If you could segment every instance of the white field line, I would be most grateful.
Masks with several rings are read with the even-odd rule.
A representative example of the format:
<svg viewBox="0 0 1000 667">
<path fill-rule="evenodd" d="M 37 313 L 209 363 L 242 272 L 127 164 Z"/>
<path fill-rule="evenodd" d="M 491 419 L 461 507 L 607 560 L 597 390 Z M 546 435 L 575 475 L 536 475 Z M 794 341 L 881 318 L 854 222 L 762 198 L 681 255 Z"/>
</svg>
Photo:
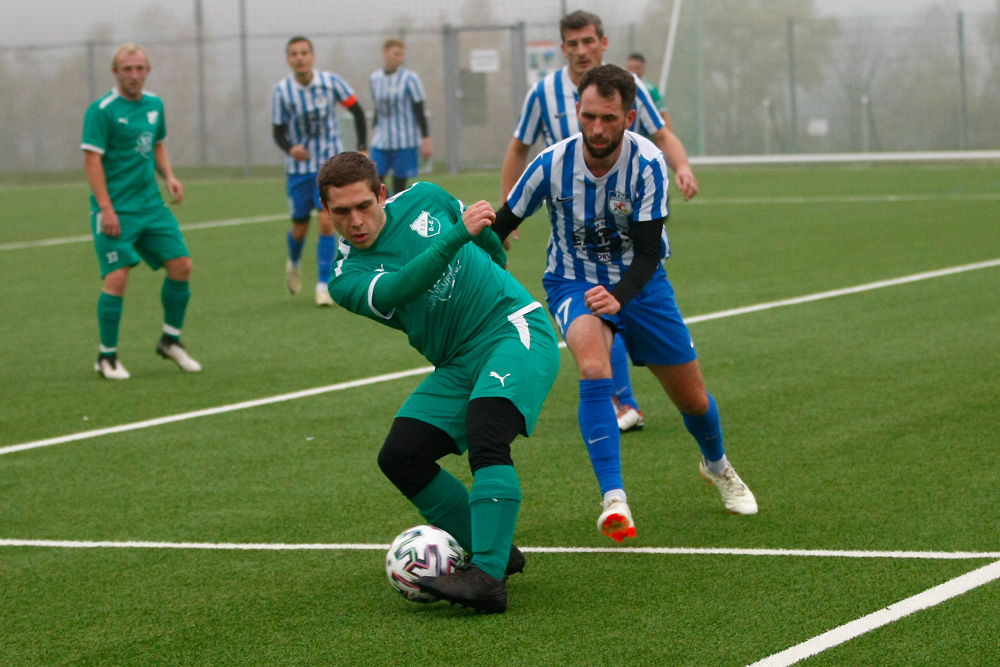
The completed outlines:
<svg viewBox="0 0 1000 667">
<path fill-rule="evenodd" d="M 181 230 L 185 231 L 253 224 L 288 219 L 287 213 L 270 215 L 193 223 L 181 225 Z M 93 235 L 81 235 L 77 236 L 46 239 L 31 241 L 0 244 L 0 251 L 17 250 L 87 242 L 93 242 Z"/>
<path fill-rule="evenodd" d="M 230 412 L 374 384 L 431 372 L 432 366 L 413 369 L 269 397 L 137 422 L 19 444 L 0 447 L 0 455 L 71 442 Z M 975 270 L 1000 266 L 1000 259 L 987 261 L 918 274 L 810 295 L 685 318 L 685 322 L 689 324 L 739 315 L 893 286 Z M 566 343 L 560 343 L 562 349 Z"/>
<path fill-rule="evenodd" d="M 521 551 L 529 553 L 568 554 L 600 553 L 605 554 L 760 556 L 811 557 L 886 559 L 955 560 L 1000 559 L 1000 552 L 942 552 L 779 549 L 751 548 L 617 547 L 520 547 Z M 100 541 L 0 539 L 0 547 L 77 548 L 115 548 L 260 551 L 351 550 L 387 550 L 390 544 L 333 543 L 304 543 L 298 544 L 276 543 L 157 542 L 151 541 Z"/>
<path fill-rule="evenodd" d="M 919 202 L 940 200 L 945 201 L 1000 201 L 1000 193 L 957 193 L 947 194 L 917 193 L 919 194 L 850 195 L 783 197 L 744 197 L 722 198 L 703 197 L 692 200 L 684 205 L 758 205 L 781 204 L 793 205 L 830 203 L 835 204 Z M 182 231 L 242 225 L 283 220 L 287 218 L 287 214 L 270 215 L 186 224 L 181 226 Z M 92 235 L 80 235 L 76 236 L 0 244 L 0 251 L 27 249 L 88 242 L 92 241 Z"/>
<path fill-rule="evenodd" d="M 1000 562 L 994 562 L 908 598 L 890 605 L 878 611 L 848 623 L 754 663 L 749 667 L 786 667 L 916 612 L 936 605 L 1000 578 Z"/>
</svg>

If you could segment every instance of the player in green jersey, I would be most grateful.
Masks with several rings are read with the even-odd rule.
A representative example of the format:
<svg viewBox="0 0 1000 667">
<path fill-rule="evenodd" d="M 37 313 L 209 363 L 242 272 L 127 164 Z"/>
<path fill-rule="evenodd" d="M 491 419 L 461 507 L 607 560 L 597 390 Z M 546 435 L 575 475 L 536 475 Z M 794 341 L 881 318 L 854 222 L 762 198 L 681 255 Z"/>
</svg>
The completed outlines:
<svg viewBox="0 0 1000 667">
<path fill-rule="evenodd" d="M 374 163 L 362 154 L 350 152 L 339 154 L 324 164 L 317 178 L 322 202 L 342 238 L 329 287 L 331 296 L 341 307 L 407 333 L 410 343 L 436 367 L 401 406 L 377 459 L 383 472 L 416 507 L 427 522 L 451 533 L 472 558 L 451 575 L 419 578 L 416 585 L 440 598 L 490 613 L 505 612 L 507 604 L 506 576 L 523 570 L 524 556 L 511 544 L 522 494 L 511 456 L 511 444 L 518 434 L 529 436 L 559 368 L 558 343 L 542 307 L 503 267 L 507 261 L 500 240 L 489 228 L 496 217 L 490 204 L 484 200 L 467 207 L 435 184 L 418 183 L 388 200 Z M 436 463 L 439 458 L 468 451 L 474 481 L 470 490 Z"/>
<path fill-rule="evenodd" d="M 161 292 L 164 315 L 163 333 L 156 347 L 157 355 L 173 360 L 183 371 L 198 372 L 202 366 L 189 356 L 179 340 L 190 295 L 189 285 L 192 263 L 176 219 L 163 202 L 153 173 L 159 170 L 175 205 L 183 199 L 183 187 L 173 174 L 165 145 L 166 129 L 162 100 L 142 88 L 151 69 L 148 56 L 143 48 L 135 44 L 127 44 L 117 48 L 111 67 L 118 84 L 113 90 L 90 105 L 84 117 L 82 148 L 84 152 L 86 173 L 91 190 L 91 225 L 103 283 L 97 310 L 101 343 L 95 369 L 106 379 L 124 380 L 131 376 L 117 358 L 118 335 L 129 270 L 142 260 L 155 270 L 163 266 L 167 274 Z"/>
</svg>

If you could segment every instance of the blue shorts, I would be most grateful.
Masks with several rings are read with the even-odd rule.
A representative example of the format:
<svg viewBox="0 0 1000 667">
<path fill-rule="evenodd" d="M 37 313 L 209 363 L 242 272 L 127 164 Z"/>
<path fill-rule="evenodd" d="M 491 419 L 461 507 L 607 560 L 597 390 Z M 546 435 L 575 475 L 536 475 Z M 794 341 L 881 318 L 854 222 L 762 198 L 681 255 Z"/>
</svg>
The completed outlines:
<svg viewBox="0 0 1000 667">
<path fill-rule="evenodd" d="M 312 209 L 323 210 L 319 194 L 317 179 L 318 174 L 314 173 L 306 174 L 287 174 L 287 191 L 290 211 L 292 220 L 306 220 L 310 217 Z"/>
<path fill-rule="evenodd" d="M 375 165 L 381 178 L 391 173 L 397 178 L 407 179 L 414 178 L 419 174 L 419 151 L 417 147 L 392 150 L 375 148 L 373 147 L 370 152 L 370 156 Z"/>
<path fill-rule="evenodd" d="M 641 292 L 615 315 L 601 316 L 624 340 L 629 355 L 635 365 L 680 365 L 697 359 L 693 341 L 676 303 L 673 290 L 661 265 Z M 568 280 L 546 273 L 543 279 L 549 309 L 564 338 L 569 325 L 579 316 L 592 314 L 585 304 L 584 294 L 596 285 L 582 281 Z"/>
</svg>

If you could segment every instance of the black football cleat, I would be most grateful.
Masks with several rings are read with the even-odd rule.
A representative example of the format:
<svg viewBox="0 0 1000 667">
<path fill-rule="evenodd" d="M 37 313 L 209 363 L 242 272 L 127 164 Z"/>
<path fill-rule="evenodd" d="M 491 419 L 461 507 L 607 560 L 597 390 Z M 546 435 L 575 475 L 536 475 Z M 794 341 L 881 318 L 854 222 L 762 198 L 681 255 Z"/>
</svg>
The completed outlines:
<svg viewBox="0 0 1000 667">
<path fill-rule="evenodd" d="M 474 609 L 478 612 L 487 613 L 503 613 L 507 607 L 507 590 L 504 581 L 490 576 L 472 564 L 460 564 L 453 573 L 436 577 L 420 577 L 415 583 L 419 589 L 440 599 Z"/>
<path fill-rule="evenodd" d="M 524 554 L 512 543 L 509 558 L 504 575 L 504 580 L 505 579 L 514 574 L 522 573 L 524 570 L 526 560 Z"/>
</svg>

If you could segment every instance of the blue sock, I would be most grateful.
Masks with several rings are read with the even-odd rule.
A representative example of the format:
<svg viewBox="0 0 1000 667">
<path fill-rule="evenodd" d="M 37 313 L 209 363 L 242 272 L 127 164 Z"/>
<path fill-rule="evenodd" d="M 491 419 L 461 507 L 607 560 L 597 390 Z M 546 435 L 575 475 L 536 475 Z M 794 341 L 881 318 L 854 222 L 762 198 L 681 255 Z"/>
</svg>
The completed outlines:
<svg viewBox="0 0 1000 667">
<path fill-rule="evenodd" d="M 615 412 L 610 398 L 613 386 L 612 379 L 600 379 L 596 380 L 579 380 L 580 398 L 578 415 L 581 432 L 589 453 L 594 471 L 603 493 L 609 490 L 623 487 L 620 456 L 620 437 Z"/>
<path fill-rule="evenodd" d="M 618 400 L 619 405 L 625 405 L 630 406 L 638 410 L 638 405 L 633 393 L 630 379 L 629 364 L 630 363 L 626 347 L 622 337 L 616 334 L 612 345 L 611 354 L 612 373 L 614 397 Z"/>
<path fill-rule="evenodd" d="M 709 410 L 703 415 L 691 415 L 682 413 L 683 420 L 687 429 L 695 438 L 705 459 L 709 461 L 718 461 L 724 456 L 723 435 L 718 409 L 714 398 L 709 393 Z"/>
<path fill-rule="evenodd" d="M 318 282 L 325 285 L 329 282 L 336 251 L 336 239 L 335 235 L 320 235 L 317 247 Z"/>
<path fill-rule="evenodd" d="M 305 239 L 299 240 L 294 239 L 290 230 L 287 237 L 289 259 L 296 264 L 300 262 L 305 243 Z"/>
</svg>

